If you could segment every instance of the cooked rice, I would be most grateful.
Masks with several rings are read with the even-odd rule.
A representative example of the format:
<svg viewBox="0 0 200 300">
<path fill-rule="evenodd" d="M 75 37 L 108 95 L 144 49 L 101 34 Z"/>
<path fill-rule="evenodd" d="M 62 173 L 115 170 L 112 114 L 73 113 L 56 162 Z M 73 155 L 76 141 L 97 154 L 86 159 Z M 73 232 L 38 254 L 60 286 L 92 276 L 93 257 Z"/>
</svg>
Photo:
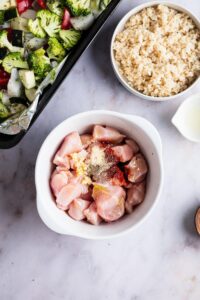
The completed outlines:
<svg viewBox="0 0 200 300">
<path fill-rule="evenodd" d="M 197 78 L 200 74 L 200 31 L 190 17 L 184 13 L 175 10 L 164 5 L 159 5 L 144 9 L 131 17 L 126 23 L 122 32 L 118 33 L 114 42 L 114 55 L 120 72 L 130 86 L 143 94 L 156 97 L 165 97 L 177 94 L 189 87 Z"/>
</svg>

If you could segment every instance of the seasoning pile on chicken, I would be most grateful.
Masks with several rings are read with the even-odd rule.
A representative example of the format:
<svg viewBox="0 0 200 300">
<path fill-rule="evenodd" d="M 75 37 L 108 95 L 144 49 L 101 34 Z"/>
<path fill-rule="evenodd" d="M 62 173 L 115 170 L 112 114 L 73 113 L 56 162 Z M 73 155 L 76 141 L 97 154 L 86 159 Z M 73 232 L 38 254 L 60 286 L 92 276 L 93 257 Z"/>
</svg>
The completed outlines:
<svg viewBox="0 0 200 300">
<path fill-rule="evenodd" d="M 92 134 L 84 134 L 80 136 L 78 132 L 72 132 L 66 136 L 62 144 L 56 154 L 53 160 L 56 167 L 51 176 L 50 183 L 51 188 L 54 195 L 57 207 L 62 210 L 68 212 L 69 216 L 76 220 L 80 221 L 86 219 L 90 224 L 99 225 L 102 221 L 107 222 L 115 221 L 121 218 L 126 212 L 131 213 L 136 205 L 140 204 L 145 199 L 146 185 L 146 178 L 148 171 L 147 163 L 138 146 L 135 141 L 128 139 L 122 134 L 113 128 L 98 125 L 94 125 Z"/>
</svg>

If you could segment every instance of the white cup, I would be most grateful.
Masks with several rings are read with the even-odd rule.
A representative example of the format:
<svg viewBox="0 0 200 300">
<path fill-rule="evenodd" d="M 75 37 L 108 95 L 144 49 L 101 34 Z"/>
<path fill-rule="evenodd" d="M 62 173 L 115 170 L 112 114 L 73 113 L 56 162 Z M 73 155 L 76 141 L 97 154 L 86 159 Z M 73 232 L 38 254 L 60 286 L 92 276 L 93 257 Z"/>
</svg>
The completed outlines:
<svg viewBox="0 0 200 300">
<path fill-rule="evenodd" d="M 136 229 L 150 213 L 157 202 L 159 196 L 161 191 L 163 180 L 162 146 L 160 137 L 154 126 L 147 120 L 138 116 L 128 115 L 110 111 L 103 111 L 92 111 L 81 113 L 69 118 L 56 127 L 48 136 L 44 142 L 39 152 L 36 163 L 35 174 L 35 179 L 37 194 L 37 204 L 38 212 L 42 220 L 49 228 L 58 233 L 92 239 L 102 239 L 116 237 L 128 231 Z M 144 202 L 137 207 L 132 214 L 128 215 L 117 221 L 109 224 L 103 224 L 95 226 L 82 221 L 78 222 L 69 217 L 66 213 L 57 208 L 55 201 L 50 188 L 49 181 L 51 173 L 53 168 L 52 159 L 55 153 L 63 139 L 67 134 L 73 131 L 77 131 L 81 134 L 90 131 L 94 124 L 100 124 L 114 127 L 134 140 L 138 143 L 148 162 L 149 168 L 149 172 L 147 186 L 147 190 Z"/>
</svg>

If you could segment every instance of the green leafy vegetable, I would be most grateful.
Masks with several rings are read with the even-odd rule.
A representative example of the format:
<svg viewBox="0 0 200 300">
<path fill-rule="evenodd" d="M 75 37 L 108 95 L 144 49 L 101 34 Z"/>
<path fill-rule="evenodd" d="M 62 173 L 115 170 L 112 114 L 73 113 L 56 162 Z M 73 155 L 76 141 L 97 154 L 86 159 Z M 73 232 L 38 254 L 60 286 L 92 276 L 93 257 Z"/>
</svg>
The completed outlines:
<svg viewBox="0 0 200 300">
<path fill-rule="evenodd" d="M 55 37 L 51 37 L 50 39 L 49 37 L 48 43 L 49 47 L 47 51 L 48 55 L 50 59 L 54 59 L 60 61 L 65 57 L 66 53 L 66 52 L 64 48 L 60 42 Z"/>
<path fill-rule="evenodd" d="M 61 18 L 57 15 L 55 13 L 49 12 L 51 11 L 44 9 L 46 10 L 42 10 L 38 11 L 37 16 L 40 20 L 41 27 L 43 28 L 50 37 L 52 37 L 56 36 L 61 28 Z"/>
<path fill-rule="evenodd" d="M 45 38 L 46 34 L 46 33 L 42 27 L 41 28 L 40 20 L 36 18 L 35 20 L 29 19 L 28 24 L 29 29 L 31 33 L 33 33 L 36 37 L 41 38 Z"/>
<path fill-rule="evenodd" d="M 74 16 L 78 16 L 83 15 L 83 16 L 87 15 L 91 12 L 90 9 L 90 0 L 66 0 L 66 4 L 67 6 L 71 11 Z"/>
<path fill-rule="evenodd" d="M 40 81 L 45 78 L 48 73 L 51 69 L 50 59 L 46 56 L 45 55 L 45 50 L 42 48 L 41 48 L 29 54 L 28 59 L 28 63 L 31 69 L 33 70 L 36 77 L 36 80 Z"/>
<path fill-rule="evenodd" d="M 73 29 L 68 29 L 70 30 L 61 30 L 59 33 L 61 39 L 64 47 L 67 51 L 68 50 L 75 46 L 81 37 L 81 32 Z"/>
<path fill-rule="evenodd" d="M 28 69 L 28 66 L 27 62 L 22 59 L 21 54 L 20 52 L 12 52 L 14 53 L 9 53 L 2 61 L 2 65 L 3 67 L 6 72 L 11 73 L 12 69 L 15 68 Z"/>
</svg>

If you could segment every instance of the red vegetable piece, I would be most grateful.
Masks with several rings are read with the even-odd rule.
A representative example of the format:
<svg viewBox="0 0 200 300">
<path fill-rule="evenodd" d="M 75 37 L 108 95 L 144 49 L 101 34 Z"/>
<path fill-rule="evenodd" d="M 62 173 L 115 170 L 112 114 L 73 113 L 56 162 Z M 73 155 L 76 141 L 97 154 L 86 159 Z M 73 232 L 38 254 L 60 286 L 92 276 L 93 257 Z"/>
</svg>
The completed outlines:
<svg viewBox="0 0 200 300">
<path fill-rule="evenodd" d="M 24 13 L 26 10 L 32 6 L 32 2 L 34 1 L 30 0 L 17 0 L 16 3 L 17 1 L 17 5 L 18 13 L 20 14 Z"/>
<path fill-rule="evenodd" d="M 46 9 L 47 8 L 46 3 L 44 0 L 37 0 L 38 3 L 41 8 Z"/>
<path fill-rule="evenodd" d="M 61 28 L 64 29 L 69 29 L 71 27 L 70 18 L 70 14 L 68 10 L 68 8 L 67 10 L 65 7 L 64 12 Z"/>
<path fill-rule="evenodd" d="M 6 72 L 3 68 L 0 68 L 0 89 L 8 87 L 7 86 L 7 84 L 9 80 L 10 76 L 10 74 Z"/>
</svg>

